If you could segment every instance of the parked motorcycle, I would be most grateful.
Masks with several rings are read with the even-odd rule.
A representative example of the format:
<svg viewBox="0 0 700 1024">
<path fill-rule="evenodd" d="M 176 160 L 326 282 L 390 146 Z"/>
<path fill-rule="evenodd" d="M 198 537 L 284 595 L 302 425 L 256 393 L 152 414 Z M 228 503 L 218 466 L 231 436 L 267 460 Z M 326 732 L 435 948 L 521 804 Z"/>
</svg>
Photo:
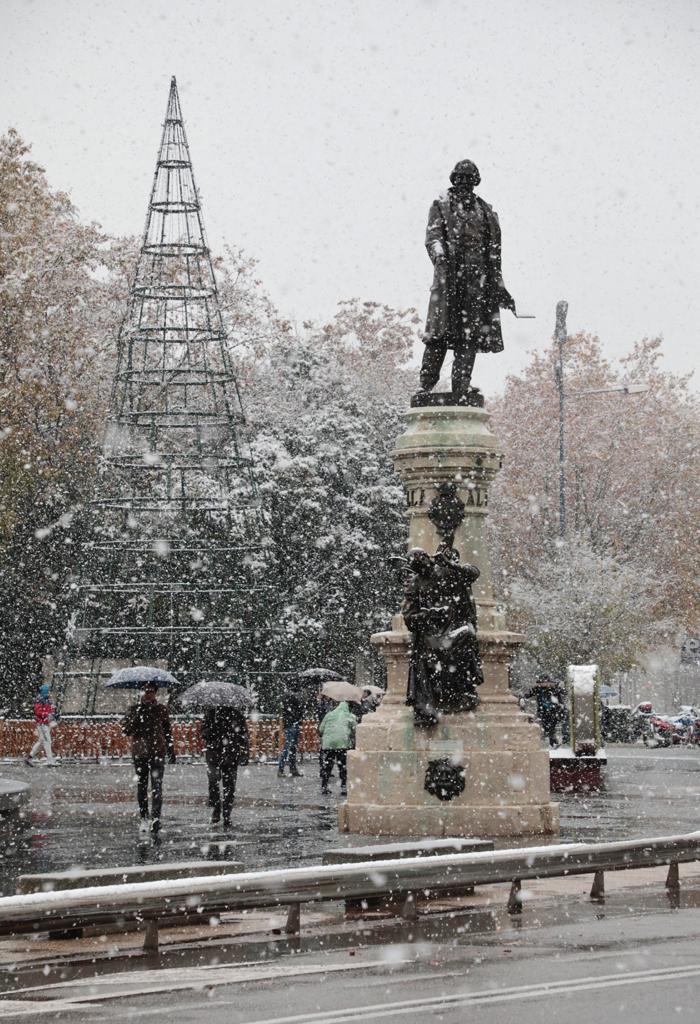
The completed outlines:
<svg viewBox="0 0 700 1024">
<path fill-rule="evenodd" d="M 675 726 L 664 716 L 652 714 L 648 717 L 647 726 L 642 737 L 645 746 L 652 748 L 659 747 L 669 747 L 674 742 Z"/>
<path fill-rule="evenodd" d="M 642 702 L 633 709 L 630 718 L 630 740 L 634 742 L 644 738 L 649 732 L 649 721 L 653 711 L 653 707 L 651 702 Z"/>
<path fill-rule="evenodd" d="M 686 707 L 682 711 L 679 715 L 672 716 L 668 716 L 668 720 L 672 723 L 674 729 L 673 742 L 677 744 L 688 745 L 696 745 L 700 743 L 700 717 L 695 709 Z"/>
</svg>

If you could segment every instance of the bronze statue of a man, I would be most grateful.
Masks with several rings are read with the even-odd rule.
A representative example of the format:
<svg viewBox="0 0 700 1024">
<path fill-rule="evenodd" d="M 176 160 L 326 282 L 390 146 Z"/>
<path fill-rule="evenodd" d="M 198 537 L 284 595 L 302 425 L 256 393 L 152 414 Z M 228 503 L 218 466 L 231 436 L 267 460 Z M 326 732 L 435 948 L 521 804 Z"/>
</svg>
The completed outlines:
<svg viewBox="0 0 700 1024">
<path fill-rule="evenodd" d="M 452 390 L 454 402 L 465 401 L 469 393 L 475 358 L 478 352 L 497 352 L 503 350 L 499 310 L 504 307 L 515 312 L 515 303 L 504 284 L 501 269 L 501 234 L 497 216 L 489 204 L 473 193 L 480 180 L 479 171 L 473 162 L 463 159 L 455 167 L 450 177 L 452 187 L 431 205 L 426 235 L 426 248 L 435 268 L 424 339 L 425 351 L 420 374 L 420 384 L 425 391 L 431 391 L 438 382 L 447 350 L 453 349 Z"/>
<path fill-rule="evenodd" d="M 476 688 L 484 682 L 478 644 L 476 606 L 470 585 L 480 576 L 478 567 L 470 564 L 460 564 L 456 551 L 444 544 L 433 558 L 420 548 L 411 549 L 407 558 L 411 576 L 405 590 L 402 612 L 407 628 L 413 635 L 406 703 L 413 706 L 415 725 L 430 727 L 438 723 L 440 712 L 470 711 L 479 704 Z"/>
</svg>

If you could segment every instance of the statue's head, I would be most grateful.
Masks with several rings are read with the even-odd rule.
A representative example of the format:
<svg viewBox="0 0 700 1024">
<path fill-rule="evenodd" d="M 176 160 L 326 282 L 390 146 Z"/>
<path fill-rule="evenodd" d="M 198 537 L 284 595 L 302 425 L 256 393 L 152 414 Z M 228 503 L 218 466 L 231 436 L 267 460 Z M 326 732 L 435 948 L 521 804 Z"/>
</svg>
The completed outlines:
<svg viewBox="0 0 700 1024">
<path fill-rule="evenodd" d="M 476 165 L 470 160 L 461 160 L 455 166 L 450 176 L 451 183 L 455 186 L 467 186 L 472 188 L 478 186 L 481 180 L 479 171 Z"/>
<path fill-rule="evenodd" d="M 413 547 L 408 552 L 406 558 L 409 570 L 419 574 L 427 572 L 431 568 L 432 560 L 429 554 L 423 549 L 419 547 Z"/>
</svg>

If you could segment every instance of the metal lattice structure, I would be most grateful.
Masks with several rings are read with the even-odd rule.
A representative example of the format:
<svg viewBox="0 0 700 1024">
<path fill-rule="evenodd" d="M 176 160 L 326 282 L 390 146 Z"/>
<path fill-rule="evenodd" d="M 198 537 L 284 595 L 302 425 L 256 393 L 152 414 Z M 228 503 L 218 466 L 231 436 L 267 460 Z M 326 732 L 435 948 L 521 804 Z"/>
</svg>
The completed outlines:
<svg viewBox="0 0 700 1024">
<path fill-rule="evenodd" d="M 88 505 L 88 541 L 83 545 L 79 599 L 66 656 L 57 677 L 64 710 L 88 713 L 113 710 L 115 695 L 101 689 L 100 682 L 117 665 L 145 662 L 163 664 L 187 683 L 231 669 L 247 672 L 256 664 L 259 583 L 265 564 L 264 525 L 251 462 L 241 448 L 242 407 L 227 340 L 175 81 L 173 77 L 136 273 L 121 330 L 97 497 Z"/>
</svg>

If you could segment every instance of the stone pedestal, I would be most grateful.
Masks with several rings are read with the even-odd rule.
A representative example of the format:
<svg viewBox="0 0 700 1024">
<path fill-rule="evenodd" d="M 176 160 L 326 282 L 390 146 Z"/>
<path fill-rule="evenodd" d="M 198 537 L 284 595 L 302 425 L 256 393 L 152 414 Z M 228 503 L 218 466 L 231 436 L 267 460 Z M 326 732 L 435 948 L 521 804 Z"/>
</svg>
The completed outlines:
<svg viewBox="0 0 700 1024">
<path fill-rule="evenodd" d="M 455 481 L 467 514 L 454 539 L 462 560 L 476 563 L 482 575 L 474 588 L 479 617 L 479 633 L 485 680 L 479 691 L 481 702 L 475 712 L 444 714 L 439 725 L 429 729 L 414 727 L 412 709 L 405 705 L 411 638 L 400 614 L 394 617 L 391 630 L 371 637 L 387 665 L 388 689 L 379 711 L 366 716 L 358 728 L 356 749 L 348 753 L 348 799 L 339 809 L 340 825 L 345 831 L 370 835 L 508 837 L 558 833 L 558 807 L 549 800 L 549 755 L 541 746 L 539 727 L 528 722 L 508 688 L 508 663 L 524 638 L 508 631 L 494 601 L 486 532 L 489 484 L 502 464 L 497 442 L 489 427 L 485 410 L 466 407 L 415 408 L 405 415 L 407 428 L 397 442 L 393 460 L 408 489 L 409 546 L 419 546 L 434 554 L 440 540 L 427 512 L 441 482 Z M 428 761 L 447 757 L 464 768 L 465 788 L 460 795 L 443 802 L 423 788 Z"/>
</svg>

